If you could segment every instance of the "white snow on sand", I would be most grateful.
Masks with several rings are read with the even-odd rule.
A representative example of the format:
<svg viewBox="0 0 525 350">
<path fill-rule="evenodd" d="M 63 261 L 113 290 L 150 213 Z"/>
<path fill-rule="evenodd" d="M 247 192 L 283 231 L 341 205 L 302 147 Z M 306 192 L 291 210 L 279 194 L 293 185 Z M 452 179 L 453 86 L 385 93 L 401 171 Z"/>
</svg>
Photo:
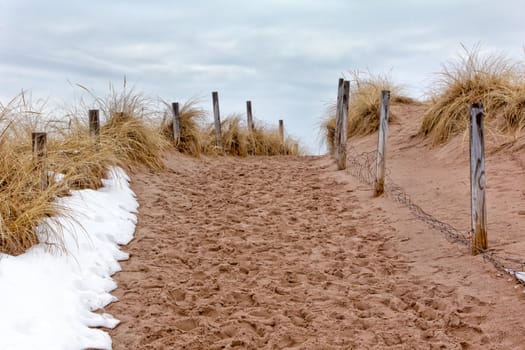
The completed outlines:
<svg viewBox="0 0 525 350">
<path fill-rule="evenodd" d="M 108 293 L 117 288 L 110 276 L 121 269 L 117 261 L 127 259 L 128 255 L 119 250 L 119 245 L 127 244 L 133 237 L 136 221 L 137 201 L 129 186 L 129 179 L 122 169 L 116 168 L 110 171 L 108 180 L 104 180 L 104 187 L 96 191 L 92 190 L 73 191 L 72 196 L 58 199 L 60 205 L 67 208 L 68 215 L 57 218 L 63 228 L 65 252 L 51 251 L 42 244 L 36 246 L 19 256 L 0 254 L 0 350 L 14 349 L 18 350 L 27 349 L 111 349 L 111 338 L 105 331 L 89 327 L 115 327 L 119 321 L 107 314 L 93 313 L 116 299 Z"/>
</svg>

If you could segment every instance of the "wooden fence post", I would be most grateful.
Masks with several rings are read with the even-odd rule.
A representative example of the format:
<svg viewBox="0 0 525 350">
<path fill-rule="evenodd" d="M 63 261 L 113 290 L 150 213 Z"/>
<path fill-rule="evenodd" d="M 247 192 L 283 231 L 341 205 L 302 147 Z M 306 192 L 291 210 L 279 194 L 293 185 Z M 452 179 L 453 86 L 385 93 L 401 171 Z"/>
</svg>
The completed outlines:
<svg viewBox="0 0 525 350">
<path fill-rule="evenodd" d="M 341 121 L 342 105 L 341 107 L 343 90 L 344 79 L 340 78 L 338 82 L 338 88 L 336 106 L 336 108 L 334 134 L 332 149 L 333 154 L 332 155 L 336 160 L 339 159 L 338 153 L 339 151 L 340 135 L 341 125 Z"/>
<path fill-rule="evenodd" d="M 283 146 L 284 144 L 284 122 L 281 118 L 279 121 L 279 131 L 280 141 Z"/>
<path fill-rule="evenodd" d="M 251 133 L 253 131 L 254 127 L 252 111 L 252 105 L 251 101 L 246 101 L 247 119 L 247 123 L 248 129 Z"/>
<path fill-rule="evenodd" d="M 212 92 L 213 107 L 214 119 L 215 127 L 216 141 L 216 145 L 220 148 L 222 148 L 222 140 L 221 125 L 220 116 L 219 103 L 218 92 L 214 91 L 216 92 Z"/>
<path fill-rule="evenodd" d="M 176 147 L 179 144 L 181 136 L 180 121 L 180 117 L 179 104 L 178 102 L 174 102 L 173 104 L 172 102 L 173 118 L 173 136 Z"/>
<path fill-rule="evenodd" d="M 37 169 L 40 173 L 40 177 L 41 189 L 43 191 L 47 188 L 48 184 L 48 177 L 46 164 L 47 150 L 47 134 L 44 132 L 32 132 L 32 143 L 33 161 Z"/>
<path fill-rule="evenodd" d="M 89 127 L 90 135 L 96 139 L 96 144 L 100 143 L 100 126 L 99 111 L 100 110 L 96 109 L 94 110 L 90 110 L 88 111 L 89 123 Z"/>
<path fill-rule="evenodd" d="M 378 143 L 376 165 L 376 177 L 374 189 L 374 195 L 377 196 L 381 195 L 384 191 L 385 172 L 386 152 L 386 145 L 388 128 L 389 110 L 390 91 L 384 90 L 381 93 L 380 117 L 378 137 Z"/>
<path fill-rule="evenodd" d="M 484 113 L 482 104 L 473 104 L 470 109 L 470 121 L 469 125 L 470 143 L 470 172 L 471 194 L 471 227 L 472 231 L 471 246 L 471 251 L 472 255 L 477 255 L 482 250 L 487 249 L 487 232 L 486 225 L 487 221 L 486 214 L 485 191 L 485 170 L 484 147 L 483 117 Z"/>
<path fill-rule="evenodd" d="M 338 170 L 342 170 L 346 169 L 346 156 L 347 158 L 346 149 L 347 136 L 348 114 L 349 105 L 350 81 L 344 81 L 342 89 L 340 106 L 339 129 L 338 133 L 339 133 L 337 144 L 337 164 Z"/>
</svg>

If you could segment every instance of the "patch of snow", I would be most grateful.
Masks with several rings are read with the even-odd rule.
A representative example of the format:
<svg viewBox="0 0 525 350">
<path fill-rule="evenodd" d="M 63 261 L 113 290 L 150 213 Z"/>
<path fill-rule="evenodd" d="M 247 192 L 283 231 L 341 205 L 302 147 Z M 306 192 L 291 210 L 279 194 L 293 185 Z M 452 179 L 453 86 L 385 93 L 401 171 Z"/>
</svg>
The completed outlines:
<svg viewBox="0 0 525 350">
<path fill-rule="evenodd" d="M 20 256 L 0 255 L 0 349 L 5 350 L 39 349 L 46 350 L 98 348 L 96 349 L 112 349 L 111 339 L 107 332 L 92 327 L 113 328 L 120 322 L 108 314 L 101 314 L 93 312 L 116 300 L 110 293 L 117 286 L 110 276 L 121 269 L 118 261 L 127 259 L 129 255 L 119 250 L 119 245 L 127 244 L 133 237 L 137 220 L 135 214 L 138 208 L 138 204 L 129 186 L 129 178 L 121 168 L 112 168 L 107 179 L 103 180 L 104 187 L 98 190 L 86 190 L 72 191 L 72 196 L 57 199 L 59 205 L 68 209 L 64 216 L 51 219 L 48 223 L 62 230 L 65 251 L 57 250 L 50 251 L 49 247 L 43 243 L 33 247 Z M 47 243 L 57 243 L 48 239 Z"/>
</svg>

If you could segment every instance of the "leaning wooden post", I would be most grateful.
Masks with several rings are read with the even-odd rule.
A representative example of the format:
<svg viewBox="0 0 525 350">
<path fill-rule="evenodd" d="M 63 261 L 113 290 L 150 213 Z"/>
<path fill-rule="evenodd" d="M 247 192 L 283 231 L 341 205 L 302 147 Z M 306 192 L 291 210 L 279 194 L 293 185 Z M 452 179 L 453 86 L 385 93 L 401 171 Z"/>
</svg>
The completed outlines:
<svg viewBox="0 0 525 350">
<path fill-rule="evenodd" d="M 251 101 L 246 101 L 247 119 L 248 130 L 251 132 L 253 131 L 254 127 L 252 111 L 252 105 Z"/>
<path fill-rule="evenodd" d="M 486 225 L 487 221 L 485 195 L 485 170 L 484 147 L 483 118 L 484 113 L 482 103 L 477 104 L 473 104 L 470 109 L 470 121 L 469 126 L 470 136 L 470 172 L 471 194 L 471 227 L 472 231 L 471 242 L 471 251 L 472 255 L 477 255 L 482 250 L 487 249 L 487 232 Z"/>
<path fill-rule="evenodd" d="M 337 95 L 335 120 L 334 135 L 332 147 L 332 155 L 337 161 L 338 156 L 340 137 L 341 123 L 342 105 L 341 107 L 343 90 L 344 79 L 340 78 L 338 82 L 338 91 Z"/>
<path fill-rule="evenodd" d="M 32 132 L 32 143 L 33 161 L 37 169 L 40 173 L 40 178 L 41 190 L 43 191 L 47 188 L 48 184 L 48 178 L 46 165 L 47 149 L 47 134 L 44 132 Z"/>
<path fill-rule="evenodd" d="M 347 132 L 349 104 L 350 82 L 344 80 L 342 89 L 341 96 L 339 124 L 339 132 L 337 144 L 337 164 L 338 170 L 342 170 L 346 169 L 346 159 L 347 155 L 346 152 Z"/>
<path fill-rule="evenodd" d="M 376 176 L 374 190 L 374 195 L 377 196 L 381 195 L 384 191 L 385 174 L 386 150 L 387 133 L 388 129 L 389 109 L 390 91 L 384 90 L 381 92 L 380 111 L 380 116 L 378 138 L 378 143 L 376 163 Z"/>
<path fill-rule="evenodd" d="M 172 103 L 173 117 L 173 137 L 175 145 L 178 146 L 181 136 L 180 122 L 180 118 L 179 103 L 175 102 L 176 103 Z"/>
<path fill-rule="evenodd" d="M 216 92 L 212 92 L 213 107 L 214 119 L 215 127 L 216 143 L 217 147 L 222 148 L 222 142 L 221 125 L 220 116 L 219 103 L 218 92 L 214 91 Z"/>
</svg>

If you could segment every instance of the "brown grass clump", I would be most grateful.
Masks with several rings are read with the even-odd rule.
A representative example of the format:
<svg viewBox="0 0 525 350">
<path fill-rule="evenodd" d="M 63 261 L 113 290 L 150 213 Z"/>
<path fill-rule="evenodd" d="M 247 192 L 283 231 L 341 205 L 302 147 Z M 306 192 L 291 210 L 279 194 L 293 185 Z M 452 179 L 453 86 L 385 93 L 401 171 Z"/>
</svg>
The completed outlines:
<svg viewBox="0 0 525 350">
<path fill-rule="evenodd" d="M 501 120 L 496 123 L 498 129 L 507 131 L 522 127 L 524 123 L 525 90 L 521 71 L 516 63 L 512 62 L 501 55 L 491 55 L 481 58 L 478 46 L 471 50 L 464 48 L 465 52 L 457 60 L 449 62 L 439 74 L 435 91 L 428 109 L 426 110 L 420 131 L 423 135 L 431 138 L 433 145 L 445 143 L 453 136 L 468 130 L 469 108 L 471 104 L 482 102 L 488 121 L 502 116 Z"/>
<path fill-rule="evenodd" d="M 241 122 L 242 116 L 236 114 L 232 114 L 225 118 L 221 123 L 221 127 L 222 137 L 221 139 L 224 152 L 229 155 L 238 156 L 244 157 L 248 155 L 248 132 L 245 127 L 241 126 Z"/>
<path fill-rule="evenodd" d="M 49 220 L 62 212 L 56 203 L 56 194 L 61 186 L 52 182 L 46 190 L 42 192 L 39 173 L 35 168 L 31 154 L 8 154 L 8 149 L 3 147 L 0 162 L 0 171 L 1 175 L 0 184 L 0 251 L 14 255 L 18 255 L 39 242 L 37 230 L 44 242 L 48 242 L 48 237 L 53 236 L 53 242 L 60 242 L 60 229 L 57 225 L 49 226 Z"/>
<path fill-rule="evenodd" d="M 105 147 L 111 147 L 119 160 L 127 167 L 135 163 L 145 165 L 150 168 L 159 170 L 164 168 L 162 157 L 162 152 L 168 148 L 168 142 L 153 125 L 149 125 L 140 115 L 129 114 L 125 112 L 115 112 L 110 115 L 108 120 L 105 125 L 101 128 L 101 144 Z"/>
<path fill-rule="evenodd" d="M 13 128 L 20 123 L 19 113 L 33 113 L 31 107 L 21 94 L 6 106 L 0 106 L 0 124 L 3 128 L 0 138 L 0 252 L 17 255 L 22 253 L 35 244 L 39 243 L 37 231 L 45 241 L 48 236 L 54 236 L 53 242 L 59 242 L 60 233 L 57 226 L 50 225 L 50 217 L 56 216 L 61 210 L 55 202 L 55 195 L 58 191 L 59 184 L 51 183 L 45 192 L 41 190 L 41 183 L 40 170 L 34 162 L 31 150 L 31 141 L 30 137 L 23 139 L 17 138 L 21 131 Z"/>
<path fill-rule="evenodd" d="M 154 113 L 150 107 L 152 102 L 141 94 L 136 92 L 132 89 L 127 91 L 125 86 L 121 92 L 117 92 L 112 88 L 109 96 L 104 99 L 96 98 L 99 108 L 107 118 L 101 129 L 101 135 L 100 140 L 102 148 L 107 148 L 111 149 L 124 167 L 128 167 L 134 164 L 142 164 L 153 169 L 162 169 L 164 166 L 162 158 L 163 151 L 169 147 L 169 142 L 162 134 L 157 126 L 155 126 L 151 117 Z"/>
<path fill-rule="evenodd" d="M 363 76 L 358 71 L 351 72 L 350 87 L 349 109 L 348 118 L 348 126 L 347 133 L 348 137 L 368 135 L 377 131 L 379 127 L 380 99 L 382 90 L 389 90 L 391 95 L 390 99 L 392 103 L 414 103 L 415 101 L 411 98 L 403 95 L 400 87 L 391 83 L 387 77 L 379 75 L 373 75 L 369 73 Z M 394 122 L 395 116 L 391 114 L 389 120 Z"/>
<path fill-rule="evenodd" d="M 230 114 L 221 121 L 221 147 L 217 145 L 216 140 L 215 126 L 214 123 L 209 124 L 202 132 L 202 153 L 211 156 L 224 155 L 239 156 L 244 157 L 248 155 L 248 132 L 241 121 L 242 117 L 238 114 Z"/>
<path fill-rule="evenodd" d="M 297 155 L 302 154 L 297 141 L 287 136 L 282 143 L 278 129 L 260 125 L 256 122 L 253 130 L 249 131 L 245 123 L 242 121 L 243 117 L 238 114 L 230 114 L 221 123 L 222 141 L 222 148 L 218 147 L 216 143 L 214 124 L 210 124 L 203 133 L 203 154 L 214 156 L 219 155 L 244 156 L 265 156 L 288 155 Z"/>
<path fill-rule="evenodd" d="M 49 170 L 54 173 L 63 175 L 63 181 L 64 191 L 83 189 L 96 189 L 102 187 L 102 179 L 106 177 L 108 169 L 112 166 L 122 166 L 115 153 L 108 143 L 99 144 L 94 137 L 90 137 L 88 128 L 84 127 L 56 139 L 48 141 L 48 158 L 47 162 Z"/>
<path fill-rule="evenodd" d="M 201 129 L 201 125 L 206 115 L 206 111 L 198 106 L 199 101 L 195 99 L 192 99 L 183 104 L 179 112 L 181 137 L 179 142 L 174 147 L 181 153 L 192 155 L 197 157 L 201 155 L 203 148 L 203 133 Z M 161 124 L 161 132 L 167 140 L 173 140 L 173 113 L 169 104 L 165 103 L 168 108 L 169 112 L 165 114 Z"/>
<path fill-rule="evenodd" d="M 130 168 L 131 164 L 140 163 L 155 169 L 163 168 L 162 152 L 168 145 L 149 116 L 148 101 L 139 94 L 125 91 L 121 93 L 112 92 L 107 99 L 95 99 L 103 113 L 107 118 L 101 129 L 99 142 L 89 134 L 87 123 L 87 108 L 83 108 L 83 116 L 73 113 L 69 121 L 51 120 L 42 113 L 42 104 L 31 101 L 30 96 L 22 94 L 5 106 L 0 107 L 0 251 L 9 254 L 20 254 L 33 245 L 40 243 L 39 236 L 46 244 L 60 245 L 61 228 L 55 224 L 50 224 L 53 217 L 67 214 L 56 205 L 56 197 L 69 194 L 70 189 L 97 188 L 102 185 L 101 181 L 110 166 L 118 165 Z M 46 168 L 49 173 L 49 185 L 44 191 L 41 187 L 40 169 L 34 164 L 31 146 L 31 131 L 48 131 Z"/>
<path fill-rule="evenodd" d="M 292 138 L 285 136 L 284 141 L 282 143 L 278 128 L 272 128 L 259 126 L 254 128 L 252 132 L 247 135 L 248 149 L 248 154 L 253 155 L 266 156 L 289 155 L 300 155 L 301 153 L 297 141 Z"/>
<path fill-rule="evenodd" d="M 505 104 L 501 113 L 501 120 L 499 124 L 500 130 L 506 133 L 521 132 L 525 127 L 525 80 L 524 82 L 518 83 L 513 90 L 507 91 L 507 94 Z M 524 77 L 524 72 L 520 77 Z"/>
<path fill-rule="evenodd" d="M 377 131 L 379 127 L 379 117 L 381 90 L 390 90 L 390 101 L 394 103 L 412 104 L 417 102 L 412 98 L 404 95 L 401 87 L 392 83 L 386 76 L 378 75 L 374 75 L 368 72 L 364 74 L 358 71 L 352 71 L 350 81 L 350 91 L 347 135 L 348 137 L 368 135 Z M 336 102 L 328 106 L 325 119 L 321 124 L 321 129 L 329 150 L 332 154 L 335 134 L 335 126 Z M 391 114 L 389 122 L 395 121 L 395 116 Z"/>
<path fill-rule="evenodd" d="M 248 130 L 240 115 L 236 114 L 232 114 L 224 119 L 221 123 L 222 139 L 222 149 L 216 146 L 214 124 L 209 125 L 205 133 L 206 137 L 203 143 L 203 153 L 207 155 L 215 155 L 250 156 L 266 156 L 289 155 L 297 155 L 301 154 L 297 141 L 289 137 L 285 137 L 284 142 L 281 142 L 280 134 L 277 128 L 272 128 L 265 126 L 256 125 L 252 131 Z"/>
</svg>

